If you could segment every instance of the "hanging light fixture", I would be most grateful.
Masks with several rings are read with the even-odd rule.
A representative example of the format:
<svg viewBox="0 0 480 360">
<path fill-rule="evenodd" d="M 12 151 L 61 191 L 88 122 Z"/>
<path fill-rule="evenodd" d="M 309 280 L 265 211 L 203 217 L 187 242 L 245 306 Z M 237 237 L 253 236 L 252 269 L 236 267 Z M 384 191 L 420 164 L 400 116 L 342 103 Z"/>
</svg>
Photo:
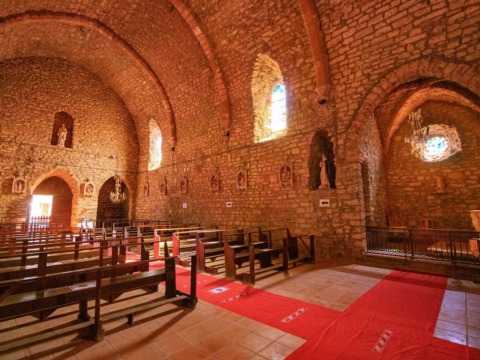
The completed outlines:
<svg viewBox="0 0 480 360">
<path fill-rule="evenodd" d="M 426 162 L 436 162 L 444 160 L 462 150 L 460 138 L 455 127 L 442 124 L 433 124 L 422 128 L 422 120 L 421 109 L 419 109 L 415 112 L 411 112 L 409 116 L 412 132 L 410 136 L 405 138 L 405 142 L 409 143 L 412 147 L 411 151 L 414 156 Z"/>
<path fill-rule="evenodd" d="M 424 151 L 429 138 L 429 127 L 422 127 L 422 121 L 423 121 L 420 108 L 415 112 L 411 112 L 409 115 L 409 119 L 411 126 L 412 132 L 410 136 L 405 138 L 405 142 L 410 144 L 412 148 L 412 154 L 420 158 L 421 158 Z"/>
<path fill-rule="evenodd" d="M 126 199 L 126 193 L 121 191 L 121 186 L 122 182 L 121 178 L 118 174 L 118 156 L 116 157 L 117 161 L 117 168 L 116 173 L 114 177 L 115 183 L 115 191 L 111 192 L 109 197 L 111 202 L 114 204 L 123 203 Z"/>
</svg>

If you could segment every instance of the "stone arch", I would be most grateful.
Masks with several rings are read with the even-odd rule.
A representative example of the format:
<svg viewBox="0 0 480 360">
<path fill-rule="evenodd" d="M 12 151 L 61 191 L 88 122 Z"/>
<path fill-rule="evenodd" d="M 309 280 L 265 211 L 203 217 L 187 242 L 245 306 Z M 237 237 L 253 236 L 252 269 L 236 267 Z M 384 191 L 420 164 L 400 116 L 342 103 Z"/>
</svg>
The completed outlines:
<svg viewBox="0 0 480 360">
<path fill-rule="evenodd" d="M 314 0 L 297 0 L 298 5 L 302 14 L 303 19 L 309 42 L 315 69 L 317 85 L 316 84 L 317 99 L 320 105 L 327 104 L 330 100 L 331 86 L 329 61 L 319 15 Z"/>
<path fill-rule="evenodd" d="M 78 211 L 78 205 L 80 194 L 80 190 L 78 184 L 73 177 L 68 171 L 61 168 L 58 168 L 39 176 L 33 183 L 30 187 L 30 195 L 32 196 L 39 185 L 46 180 L 53 177 L 56 177 L 64 181 L 69 187 L 72 193 L 72 204 L 71 211 L 72 215 L 70 223 L 71 226 L 76 226 L 75 216 Z"/>
<path fill-rule="evenodd" d="M 115 186 L 115 182 L 114 175 L 105 180 L 101 186 L 98 193 L 98 202 L 96 218 L 100 220 L 125 219 L 129 217 L 129 212 L 130 204 L 132 201 L 132 193 L 123 179 L 121 179 L 121 191 L 126 193 L 126 201 L 116 204 L 111 203 L 109 196 L 110 192 L 114 190 Z"/>
<path fill-rule="evenodd" d="M 418 90 L 407 99 L 406 100 L 395 116 L 384 144 L 384 153 L 385 155 L 389 153 L 391 141 L 393 136 L 409 113 L 420 107 L 427 101 L 442 101 L 452 103 L 456 103 L 479 113 L 480 113 L 480 106 L 479 106 L 464 96 L 452 90 L 440 88 L 427 88 Z"/>
<path fill-rule="evenodd" d="M 373 112 L 389 93 L 402 84 L 421 78 L 431 78 L 450 81 L 458 84 L 477 94 L 480 94 L 480 73 L 471 65 L 466 63 L 450 61 L 439 58 L 425 58 L 416 60 L 398 67 L 379 80 L 365 98 L 345 130 L 348 134 L 348 138 L 345 143 L 358 145 L 361 129 L 368 121 Z M 353 152 L 359 146 L 348 146 Z"/>
<path fill-rule="evenodd" d="M 180 0 L 169 0 L 183 18 L 185 22 L 190 28 L 193 34 L 204 52 L 205 56 L 214 75 L 214 86 L 217 92 L 217 96 L 218 96 L 222 114 L 222 121 L 227 133 L 230 131 L 231 126 L 230 103 L 228 94 L 223 75 L 207 37 L 203 32 L 190 9 Z"/>
</svg>

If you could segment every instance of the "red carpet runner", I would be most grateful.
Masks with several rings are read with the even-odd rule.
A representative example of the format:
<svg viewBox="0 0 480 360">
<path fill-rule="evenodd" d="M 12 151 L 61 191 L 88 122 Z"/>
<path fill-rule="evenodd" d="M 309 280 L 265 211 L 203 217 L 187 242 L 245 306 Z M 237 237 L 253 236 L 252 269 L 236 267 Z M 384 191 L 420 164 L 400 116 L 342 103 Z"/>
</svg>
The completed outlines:
<svg viewBox="0 0 480 360">
<path fill-rule="evenodd" d="M 432 337 L 448 279 L 429 275 L 407 272 L 394 271 L 379 283 L 338 317 L 316 338 L 309 341 L 288 357 L 289 360 L 300 359 L 409 359 L 457 359 L 480 359 L 480 351 Z"/>
<path fill-rule="evenodd" d="M 237 283 L 227 281 L 203 274 L 198 274 L 197 281 L 197 296 L 201 299 L 241 315 L 305 339 L 310 339 L 316 336 L 339 316 L 339 312 L 319 306 L 268 292 Z M 177 267 L 177 286 L 181 291 L 189 292 L 190 272 Z"/>
<path fill-rule="evenodd" d="M 433 337 L 434 330 L 442 302 L 447 282 L 446 278 L 420 273 L 394 271 L 342 313 L 316 305 L 289 298 L 203 274 L 198 274 L 197 283 L 197 294 L 200 299 L 307 340 L 309 341 L 289 356 L 287 360 L 313 360 L 317 359 L 338 360 L 364 359 L 435 360 L 469 360 L 480 359 L 480 350 L 457 344 Z M 177 266 L 177 287 L 189 293 L 190 272 Z"/>
</svg>

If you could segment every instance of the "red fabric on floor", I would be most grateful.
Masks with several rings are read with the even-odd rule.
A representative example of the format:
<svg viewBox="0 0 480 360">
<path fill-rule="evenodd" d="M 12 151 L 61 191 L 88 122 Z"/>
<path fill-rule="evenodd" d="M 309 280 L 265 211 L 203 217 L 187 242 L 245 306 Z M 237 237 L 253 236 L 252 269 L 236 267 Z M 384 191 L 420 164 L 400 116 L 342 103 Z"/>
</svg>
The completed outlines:
<svg viewBox="0 0 480 360">
<path fill-rule="evenodd" d="M 394 271 L 353 304 L 325 329 L 321 335 L 305 344 L 289 356 L 288 360 L 301 359 L 439 359 L 480 359 L 480 351 L 453 343 L 434 338 L 433 335 L 447 282 L 446 278 L 423 274 L 408 272 Z"/>
<path fill-rule="evenodd" d="M 307 339 L 315 337 L 333 321 L 339 315 L 338 311 L 271 293 L 245 285 L 228 281 L 204 274 L 197 274 L 197 294 L 198 298 L 254 320 L 302 338 Z M 189 293 L 190 289 L 190 272 L 183 269 L 177 268 L 177 286 L 179 290 Z"/>
</svg>

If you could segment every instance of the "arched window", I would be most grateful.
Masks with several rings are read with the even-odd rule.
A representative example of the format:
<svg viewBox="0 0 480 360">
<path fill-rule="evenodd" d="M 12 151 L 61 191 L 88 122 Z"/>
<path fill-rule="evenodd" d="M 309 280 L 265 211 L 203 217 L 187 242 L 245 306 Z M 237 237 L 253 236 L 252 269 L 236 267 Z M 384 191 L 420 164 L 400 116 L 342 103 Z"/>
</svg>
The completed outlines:
<svg viewBox="0 0 480 360">
<path fill-rule="evenodd" d="M 162 137 L 160 129 L 157 124 L 153 119 L 150 119 L 149 124 L 149 155 L 148 170 L 151 171 L 158 169 L 160 166 L 162 158 L 162 150 L 161 152 L 162 144 Z"/>
<path fill-rule="evenodd" d="M 286 89 L 283 80 L 283 76 L 278 63 L 265 54 L 259 54 L 254 65 L 251 87 L 252 97 L 255 117 L 254 122 L 254 142 L 262 142 L 274 139 L 285 135 L 287 128 L 287 120 Z"/>
</svg>

